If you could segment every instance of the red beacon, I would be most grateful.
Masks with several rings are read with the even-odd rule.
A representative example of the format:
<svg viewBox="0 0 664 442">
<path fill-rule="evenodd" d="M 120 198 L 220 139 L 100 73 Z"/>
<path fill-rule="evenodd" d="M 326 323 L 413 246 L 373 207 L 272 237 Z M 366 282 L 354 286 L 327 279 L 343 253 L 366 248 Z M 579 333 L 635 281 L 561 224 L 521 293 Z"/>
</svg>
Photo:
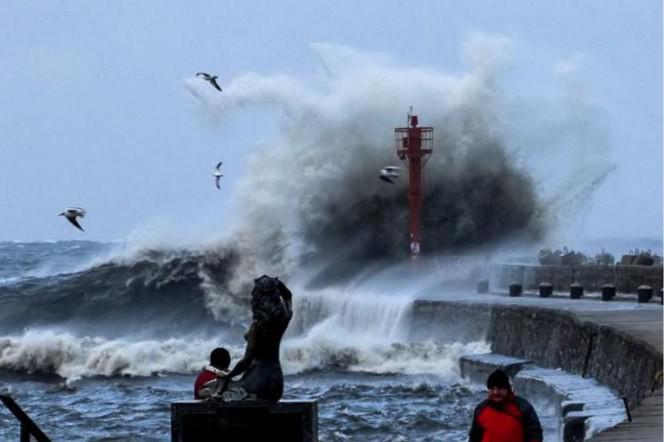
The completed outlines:
<svg viewBox="0 0 664 442">
<path fill-rule="evenodd" d="M 408 195 L 409 205 L 409 233 L 411 258 L 417 258 L 421 250 L 421 214 L 423 199 L 422 169 L 432 153 L 433 141 L 433 127 L 418 127 L 418 117 L 409 113 L 408 118 L 409 127 L 395 128 L 396 151 L 399 159 L 408 163 L 409 177 L 409 191 Z"/>
</svg>

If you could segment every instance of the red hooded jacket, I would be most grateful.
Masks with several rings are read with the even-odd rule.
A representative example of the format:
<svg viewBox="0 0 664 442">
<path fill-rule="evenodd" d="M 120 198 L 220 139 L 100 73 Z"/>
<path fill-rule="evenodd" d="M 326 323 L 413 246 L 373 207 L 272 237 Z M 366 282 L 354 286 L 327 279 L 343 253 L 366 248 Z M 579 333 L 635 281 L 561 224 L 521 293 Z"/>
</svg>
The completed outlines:
<svg viewBox="0 0 664 442">
<path fill-rule="evenodd" d="M 221 370 L 208 364 L 201 372 L 196 379 L 194 387 L 194 399 L 208 399 L 214 394 L 217 389 L 217 383 L 218 377 L 222 377 L 228 375 L 229 371 L 227 370 Z"/>
<path fill-rule="evenodd" d="M 536 413 L 531 404 L 526 400 L 517 396 L 510 392 L 504 401 L 497 403 L 487 399 L 477 406 L 474 413 L 472 425 L 469 434 L 469 442 L 542 442 L 542 429 Z"/>
</svg>

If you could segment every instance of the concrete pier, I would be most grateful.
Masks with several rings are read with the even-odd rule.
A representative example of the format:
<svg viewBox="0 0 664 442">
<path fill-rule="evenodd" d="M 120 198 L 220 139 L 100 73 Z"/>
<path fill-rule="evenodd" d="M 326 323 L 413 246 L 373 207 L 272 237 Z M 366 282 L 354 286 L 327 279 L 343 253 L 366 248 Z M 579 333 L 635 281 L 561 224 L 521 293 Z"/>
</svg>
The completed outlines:
<svg viewBox="0 0 664 442">
<path fill-rule="evenodd" d="M 632 422 L 626 421 L 590 439 L 593 442 L 662 442 L 664 426 L 662 397 L 664 393 L 661 384 L 662 370 L 654 375 L 659 377 L 659 387 L 652 391 L 648 392 L 641 402 L 630 411 Z M 637 310 L 602 312 L 586 312 L 579 315 L 584 319 L 595 322 L 604 326 L 616 329 L 657 349 L 661 358 L 663 345 L 662 341 L 662 309 L 658 311 L 641 311 Z"/>
</svg>

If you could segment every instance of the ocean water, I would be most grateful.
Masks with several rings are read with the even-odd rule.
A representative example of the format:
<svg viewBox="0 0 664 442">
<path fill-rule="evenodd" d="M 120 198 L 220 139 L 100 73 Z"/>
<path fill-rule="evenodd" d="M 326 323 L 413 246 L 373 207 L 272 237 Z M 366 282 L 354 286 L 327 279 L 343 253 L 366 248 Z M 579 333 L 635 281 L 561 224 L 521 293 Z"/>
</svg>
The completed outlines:
<svg viewBox="0 0 664 442">
<path fill-rule="evenodd" d="M 119 441 L 165 441 L 170 439 L 170 402 L 191 399 L 194 377 L 205 364 L 210 350 L 220 344 L 230 349 L 234 364 L 243 353 L 242 335 L 249 320 L 248 292 L 231 287 L 229 256 L 214 251 L 158 250 L 118 253 L 120 245 L 85 242 L 20 243 L 0 242 L 0 391 L 11 394 L 52 440 Z M 483 388 L 460 379 L 456 362 L 462 354 L 488 352 L 487 342 L 460 342 L 407 338 L 411 298 L 398 296 L 399 289 L 368 289 L 358 286 L 307 290 L 294 286 L 294 318 L 282 343 L 281 358 L 285 375 L 285 398 L 316 399 L 319 403 L 319 435 L 321 441 L 464 441 L 474 406 L 485 397 Z M 18 423 L 4 407 L 0 411 L 0 440 L 18 440 Z"/>
</svg>

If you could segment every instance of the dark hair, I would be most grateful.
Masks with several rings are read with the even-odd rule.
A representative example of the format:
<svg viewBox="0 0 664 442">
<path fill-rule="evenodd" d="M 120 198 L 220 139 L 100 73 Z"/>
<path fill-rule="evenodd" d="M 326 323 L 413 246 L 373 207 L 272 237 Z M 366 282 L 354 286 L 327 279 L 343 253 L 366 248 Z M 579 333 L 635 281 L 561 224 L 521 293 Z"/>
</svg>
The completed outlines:
<svg viewBox="0 0 664 442">
<path fill-rule="evenodd" d="M 490 374 L 487 380 L 487 387 L 489 390 L 495 387 L 511 390 L 511 388 L 508 375 L 501 369 L 497 369 Z"/>
<path fill-rule="evenodd" d="M 221 369 L 226 369 L 230 364 L 230 354 L 226 349 L 222 347 L 218 347 L 213 350 L 210 354 L 210 364 L 216 368 Z"/>
</svg>

